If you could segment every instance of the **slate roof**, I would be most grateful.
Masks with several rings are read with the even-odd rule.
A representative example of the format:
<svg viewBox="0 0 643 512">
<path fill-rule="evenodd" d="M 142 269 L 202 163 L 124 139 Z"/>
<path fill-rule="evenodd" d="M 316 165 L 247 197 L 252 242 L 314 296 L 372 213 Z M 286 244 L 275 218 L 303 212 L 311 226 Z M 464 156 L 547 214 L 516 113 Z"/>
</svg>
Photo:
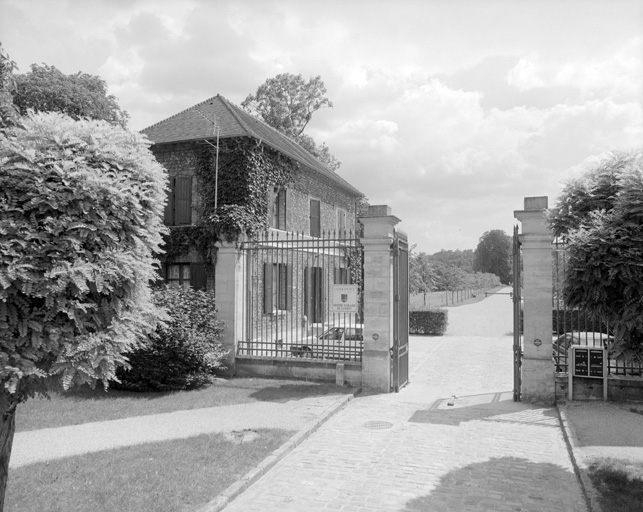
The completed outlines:
<svg viewBox="0 0 643 512">
<path fill-rule="evenodd" d="M 202 140 L 214 138 L 212 120 L 216 119 L 219 129 L 219 138 L 243 137 L 248 136 L 256 139 L 291 158 L 351 193 L 357 196 L 364 196 L 361 192 L 310 154 L 298 144 L 289 138 L 263 122 L 256 119 L 221 96 L 217 95 L 142 130 L 154 144 L 173 143 Z"/>
</svg>

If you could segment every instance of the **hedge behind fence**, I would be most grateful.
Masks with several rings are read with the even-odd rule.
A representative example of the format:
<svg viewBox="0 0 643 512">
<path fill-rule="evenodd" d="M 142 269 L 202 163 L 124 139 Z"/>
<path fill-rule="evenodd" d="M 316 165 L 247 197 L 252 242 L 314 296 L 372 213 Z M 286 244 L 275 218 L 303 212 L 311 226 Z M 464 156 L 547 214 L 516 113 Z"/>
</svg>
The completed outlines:
<svg viewBox="0 0 643 512">
<path fill-rule="evenodd" d="M 445 333 L 448 323 L 448 310 L 444 309 L 433 309 L 435 310 L 417 311 L 411 311 L 409 314 L 409 330 L 410 334 L 419 334 L 442 335 Z"/>
</svg>

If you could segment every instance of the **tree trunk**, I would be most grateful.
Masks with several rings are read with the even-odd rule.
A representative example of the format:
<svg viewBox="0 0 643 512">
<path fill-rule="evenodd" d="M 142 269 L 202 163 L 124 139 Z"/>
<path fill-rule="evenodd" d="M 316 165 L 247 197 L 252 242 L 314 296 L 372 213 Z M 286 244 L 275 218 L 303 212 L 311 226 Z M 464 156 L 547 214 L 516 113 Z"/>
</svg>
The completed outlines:
<svg viewBox="0 0 643 512">
<path fill-rule="evenodd" d="M 0 489 L 0 512 L 4 511 L 5 496 L 8 479 L 9 464 L 15 431 L 15 413 L 17 403 L 14 398 L 5 391 L 3 389 L 0 393 Z"/>
</svg>

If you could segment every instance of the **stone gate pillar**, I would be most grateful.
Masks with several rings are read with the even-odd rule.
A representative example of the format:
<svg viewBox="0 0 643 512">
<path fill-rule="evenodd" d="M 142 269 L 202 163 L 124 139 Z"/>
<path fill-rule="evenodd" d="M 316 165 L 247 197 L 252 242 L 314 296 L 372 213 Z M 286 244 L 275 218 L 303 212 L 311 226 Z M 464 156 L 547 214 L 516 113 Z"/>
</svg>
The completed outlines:
<svg viewBox="0 0 643 512">
<path fill-rule="evenodd" d="M 555 371 L 552 359 L 552 246 L 553 238 L 545 217 L 548 206 L 548 197 L 525 197 L 523 211 L 514 211 L 514 215 L 522 224 L 520 239 L 522 245 L 523 277 L 523 324 L 522 397 L 524 402 L 553 403 L 555 399 Z"/>
<path fill-rule="evenodd" d="M 228 368 L 224 373 L 228 375 L 235 375 L 235 358 L 238 339 L 242 332 L 243 320 L 243 296 L 245 289 L 246 275 L 245 254 L 238 248 L 237 243 L 218 242 L 218 248 L 215 275 L 215 289 L 218 318 L 225 323 L 222 338 L 225 350 L 229 351 L 227 363 Z"/>
<path fill-rule="evenodd" d="M 361 240 L 364 250 L 364 346 L 362 362 L 362 387 L 369 390 L 387 393 L 391 391 L 391 357 L 390 350 L 393 344 L 393 309 L 394 305 L 393 286 L 393 255 L 392 246 L 394 239 L 394 228 L 401 220 L 391 214 L 391 208 L 385 205 L 369 206 L 367 214 L 359 219 L 364 227 L 364 236 Z"/>
</svg>

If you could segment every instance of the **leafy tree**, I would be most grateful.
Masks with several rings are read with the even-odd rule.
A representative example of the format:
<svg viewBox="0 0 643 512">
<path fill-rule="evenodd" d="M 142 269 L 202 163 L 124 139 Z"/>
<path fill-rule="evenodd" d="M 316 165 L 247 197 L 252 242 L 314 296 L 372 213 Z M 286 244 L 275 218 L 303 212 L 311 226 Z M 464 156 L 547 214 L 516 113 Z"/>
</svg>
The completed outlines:
<svg viewBox="0 0 643 512">
<path fill-rule="evenodd" d="M 331 101 L 325 97 L 326 88 L 320 76 L 314 77 L 306 81 L 301 74 L 295 75 L 288 73 L 284 73 L 268 79 L 258 88 L 255 94 L 249 94 L 241 105 L 244 110 L 261 119 L 269 125 L 296 141 L 319 160 L 333 170 L 337 170 L 341 164 L 330 152 L 325 143 L 319 147 L 312 138 L 303 132 L 317 110 L 333 106 Z"/>
<path fill-rule="evenodd" d="M 512 239 L 502 230 L 495 229 L 484 233 L 480 239 L 477 247 L 474 253 L 473 270 L 483 272 L 495 274 L 499 277 L 502 284 L 510 284 L 512 277 Z"/>
<path fill-rule="evenodd" d="M 427 254 L 422 252 L 416 254 L 412 250 L 409 255 L 409 284 L 411 293 L 425 293 L 429 292 L 435 288 L 438 277 L 434 268 Z"/>
<path fill-rule="evenodd" d="M 468 249 L 466 250 L 442 250 L 429 256 L 431 261 L 440 262 L 450 265 L 452 265 L 462 269 L 469 273 L 473 271 L 473 262 L 474 254 L 472 249 Z"/>
<path fill-rule="evenodd" d="M 80 384 L 94 385 L 100 380 L 106 387 L 118 367 L 127 365 L 126 353 L 137 347 L 155 327 L 160 313 L 151 303 L 148 283 L 155 278 L 153 255 L 160 252 L 165 181 L 163 169 L 148 150 L 149 142 L 140 135 L 102 121 L 77 121 L 58 113 L 29 114 L 22 121 L 22 126 L 5 129 L 0 138 L 0 511 L 3 507 L 17 405 L 31 397 Z"/>
<path fill-rule="evenodd" d="M 13 95 L 15 104 L 24 116 L 29 108 L 37 112 L 59 112 L 67 115 L 77 120 L 83 118 L 102 120 L 125 127 L 127 123 L 128 114 L 120 108 L 115 97 L 107 94 L 107 83 L 97 76 L 79 72 L 75 74 L 66 75 L 53 66 L 32 64 L 30 72 L 16 76 L 16 89 Z"/>
<path fill-rule="evenodd" d="M 9 57 L 0 43 L 0 129 L 9 125 L 15 124 L 19 116 L 18 110 L 13 101 L 13 94 L 16 88 L 16 79 L 13 73 L 17 66 Z"/>
<path fill-rule="evenodd" d="M 614 349 L 640 349 L 643 345 L 643 231 L 643 149 L 634 151 L 613 153 L 588 170 L 581 178 L 568 183 L 557 200 L 556 207 L 550 214 L 549 219 L 553 232 L 567 243 L 567 270 L 564 283 L 564 298 L 569 306 L 585 310 L 595 318 L 605 320 L 613 327 L 617 342 Z"/>
</svg>

